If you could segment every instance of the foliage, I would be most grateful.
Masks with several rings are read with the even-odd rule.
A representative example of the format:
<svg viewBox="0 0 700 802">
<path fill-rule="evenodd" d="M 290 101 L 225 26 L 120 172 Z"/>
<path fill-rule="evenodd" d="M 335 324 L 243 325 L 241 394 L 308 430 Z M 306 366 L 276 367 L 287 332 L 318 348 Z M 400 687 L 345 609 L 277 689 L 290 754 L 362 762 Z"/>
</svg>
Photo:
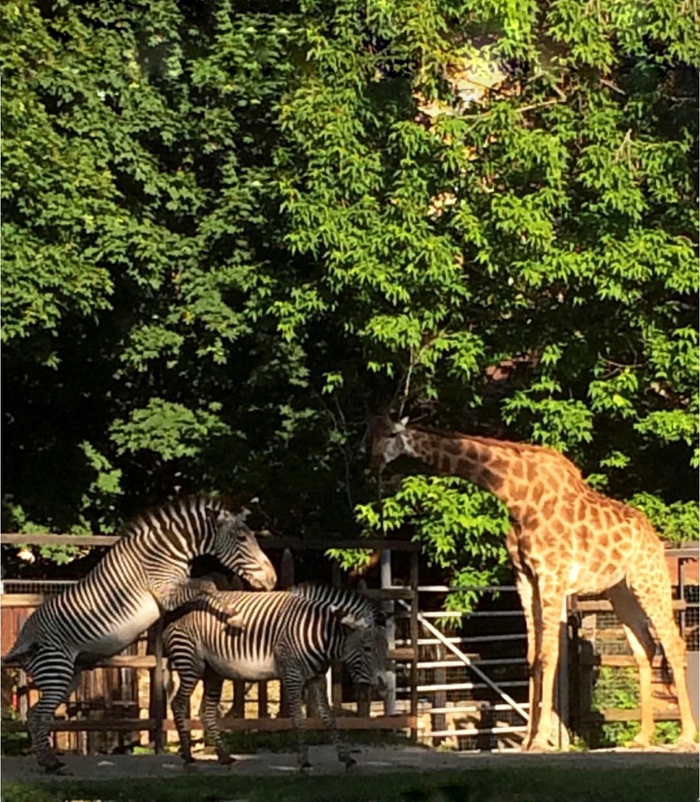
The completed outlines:
<svg viewBox="0 0 700 802">
<path fill-rule="evenodd" d="M 381 531 L 363 446 L 367 415 L 398 399 L 437 426 L 548 444 L 567 452 L 602 491 L 641 504 L 669 539 L 687 538 L 697 514 L 698 365 L 697 360 L 697 68 L 700 58 L 694 11 L 667 3 L 477 2 L 322 2 L 250 4 L 239 0 L 86 0 L 80 3 L 11 0 L 0 7 L 3 125 L 3 363 L 6 380 L 3 521 L 4 531 L 114 531 L 126 516 L 180 493 L 213 490 L 260 496 L 269 528 L 285 534 L 328 538 Z M 453 584 L 489 584 L 503 567 L 504 514 L 494 501 L 453 480 L 407 475 L 384 502 L 387 531 L 419 540 L 431 565 Z"/>
</svg>

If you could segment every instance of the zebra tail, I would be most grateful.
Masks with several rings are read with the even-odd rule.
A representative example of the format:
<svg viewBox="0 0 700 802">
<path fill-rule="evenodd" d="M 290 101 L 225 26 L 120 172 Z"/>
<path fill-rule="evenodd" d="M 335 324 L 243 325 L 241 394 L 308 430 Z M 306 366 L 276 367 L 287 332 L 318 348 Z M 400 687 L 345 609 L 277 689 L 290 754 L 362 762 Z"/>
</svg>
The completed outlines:
<svg viewBox="0 0 700 802">
<path fill-rule="evenodd" d="M 171 705 L 173 699 L 177 693 L 180 684 L 178 673 L 170 668 L 169 661 L 164 668 L 164 685 L 167 702 L 168 705 Z"/>
<path fill-rule="evenodd" d="M 28 627 L 26 622 L 22 628 L 13 647 L 2 660 L 3 667 L 22 666 L 25 657 L 33 652 L 37 647 L 32 628 Z"/>
</svg>

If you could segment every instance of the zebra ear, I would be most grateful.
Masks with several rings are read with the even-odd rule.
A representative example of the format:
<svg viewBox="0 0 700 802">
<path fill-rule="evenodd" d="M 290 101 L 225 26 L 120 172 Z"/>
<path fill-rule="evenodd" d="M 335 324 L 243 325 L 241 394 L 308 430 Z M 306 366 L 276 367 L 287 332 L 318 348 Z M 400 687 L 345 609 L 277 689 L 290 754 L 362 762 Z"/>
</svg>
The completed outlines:
<svg viewBox="0 0 700 802">
<path fill-rule="evenodd" d="M 222 510 L 210 507 L 205 507 L 205 514 L 209 522 L 216 526 L 223 519 L 223 515 L 224 511 Z"/>
<path fill-rule="evenodd" d="M 356 630 L 366 629 L 369 628 L 368 623 L 364 617 L 332 605 L 330 609 L 333 616 L 343 625 L 351 629 Z"/>
</svg>

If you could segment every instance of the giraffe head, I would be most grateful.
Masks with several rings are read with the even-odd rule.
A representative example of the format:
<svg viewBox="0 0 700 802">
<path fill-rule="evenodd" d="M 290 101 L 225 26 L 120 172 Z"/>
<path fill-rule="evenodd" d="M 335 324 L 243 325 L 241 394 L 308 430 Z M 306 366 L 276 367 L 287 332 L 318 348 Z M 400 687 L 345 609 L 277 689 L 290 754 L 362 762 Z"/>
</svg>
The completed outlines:
<svg viewBox="0 0 700 802">
<path fill-rule="evenodd" d="M 412 454 L 413 452 L 408 442 L 406 427 L 408 416 L 397 422 L 393 421 L 387 416 L 383 416 L 375 421 L 372 431 L 371 452 L 371 465 L 377 471 L 403 454 Z"/>
</svg>

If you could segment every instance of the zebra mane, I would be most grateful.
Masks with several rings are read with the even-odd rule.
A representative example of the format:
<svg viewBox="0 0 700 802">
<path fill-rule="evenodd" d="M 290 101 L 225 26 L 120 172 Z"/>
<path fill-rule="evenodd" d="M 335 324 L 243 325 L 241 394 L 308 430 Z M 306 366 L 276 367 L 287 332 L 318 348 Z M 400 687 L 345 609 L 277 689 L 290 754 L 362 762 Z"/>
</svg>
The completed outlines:
<svg viewBox="0 0 700 802">
<path fill-rule="evenodd" d="M 289 592 L 293 595 L 303 597 L 324 607 L 333 609 L 338 613 L 343 614 L 364 622 L 365 627 L 385 626 L 387 615 L 379 603 L 357 590 L 337 587 L 327 584 L 311 581 L 298 584 L 289 588 Z"/>
<path fill-rule="evenodd" d="M 142 525 L 150 526 L 153 520 L 157 521 L 170 518 L 174 513 L 181 514 L 196 509 L 203 503 L 215 510 L 230 509 L 230 505 L 221 497 L 210 496 L 206 494 L 191 494 L 172 499 L 161 504 L 148 507 L 137 514 L 129 518 L 119 531 L 120 537 L 129 537 L 138 533 Z"/>
</svg>

